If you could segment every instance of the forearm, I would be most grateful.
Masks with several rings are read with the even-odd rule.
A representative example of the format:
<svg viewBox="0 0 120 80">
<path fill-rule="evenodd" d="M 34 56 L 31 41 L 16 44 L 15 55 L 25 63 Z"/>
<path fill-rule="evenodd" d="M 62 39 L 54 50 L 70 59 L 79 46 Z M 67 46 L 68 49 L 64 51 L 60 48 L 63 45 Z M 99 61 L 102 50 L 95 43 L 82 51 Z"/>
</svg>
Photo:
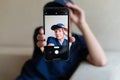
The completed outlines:
<svg viewBox="0 0 120 80">
<path fill-rule="evenodd" d="M 85 22 L 83 23 L 78 25 L 80 30 L 81 30 L 82 33 L 86 41 L 89 53 L 88 60 L 90 62 L 96 65 L 100 65 L 98 64 L 104 65 L 106 63 L 106 59 L 105 54 L 103 49 L 98 42 L 94 35 L 91 31 L 87 23 Z"/>
<path fill-rule="evenodd" d="M 71 19 L 70 17 L 71 21 L 72 21 L 77 25 L 81 32 L 82 32 L 87 44 L 89 52 L 89 54 L 88 58 L 89 62 L 94 63 L 92 64 L 98 65 L 102 63 L 102 64 L 105 63 L 106 63 L 106 59 L 105 56 L 104 51 L 98 42 L 93 34 L 89 28 L 88 23 L 87 25 L 86 20 L 84 12 L 81 8 L 76 5 L 70 4 L 72 3 L 67 3 L 67 6 L 71 9 L 73 10 L 70 10 L 70 15 Z"/>
</svg>

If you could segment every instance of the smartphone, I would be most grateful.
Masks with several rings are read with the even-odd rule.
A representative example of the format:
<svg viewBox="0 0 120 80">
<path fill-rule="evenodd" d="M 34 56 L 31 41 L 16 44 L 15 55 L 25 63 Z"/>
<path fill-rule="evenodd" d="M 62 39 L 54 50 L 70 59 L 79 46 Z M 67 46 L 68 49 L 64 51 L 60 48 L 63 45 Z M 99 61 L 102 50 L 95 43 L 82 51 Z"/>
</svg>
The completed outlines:
<svg viewBox="0 0 120 80">
<path fill-rule="evenodd" d="M 45 7 L 43 13 L 44 11 L 43 15 L 44 14 L 43 18 L 44 26 L 44 30 L 47 43 L 47 44 L 44 48 L 45 59 L 48 60 L 68 60 L 69 58 L 69 36 L 68 38 L 69 34 L 69 10 L 65 7 Z"/>
</svg>

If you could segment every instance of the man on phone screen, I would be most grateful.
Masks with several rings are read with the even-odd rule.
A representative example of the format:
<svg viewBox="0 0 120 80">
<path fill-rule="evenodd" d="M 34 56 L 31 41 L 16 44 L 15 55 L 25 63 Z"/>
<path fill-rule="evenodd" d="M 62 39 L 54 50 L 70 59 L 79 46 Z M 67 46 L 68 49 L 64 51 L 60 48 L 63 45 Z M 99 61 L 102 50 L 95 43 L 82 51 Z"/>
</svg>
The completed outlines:
<svg viewBox="0 0 120 80">
<path fill-rule="evenodd" d="M 47 45 L 50 46 L 66 46 L 68 44 L 68 40 L 66 38 L 65 40 L 65 35 L 67 35 L 67 28 L 65 28 L 65 27 L 62 23 L 58 23 L 58 24 L 52 26 L 51 28 L 54 32 L 55 33 L 55 37 L 52 36 L 48 37 L 47 41 Z"/>
</svg>

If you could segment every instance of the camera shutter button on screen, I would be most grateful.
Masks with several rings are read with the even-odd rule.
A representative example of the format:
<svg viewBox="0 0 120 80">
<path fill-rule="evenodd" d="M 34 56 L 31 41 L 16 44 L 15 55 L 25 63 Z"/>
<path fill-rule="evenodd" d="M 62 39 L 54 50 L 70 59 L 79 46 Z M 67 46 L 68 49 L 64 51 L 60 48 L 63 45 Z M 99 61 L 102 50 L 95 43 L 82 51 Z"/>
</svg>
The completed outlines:
<svg viewBox="0 0 120 80">
<path fill-rule="evenodd" d="M 57 50 L 55 50 L 55 54 L 59 54 L 59 51 Z"/>
</svg>

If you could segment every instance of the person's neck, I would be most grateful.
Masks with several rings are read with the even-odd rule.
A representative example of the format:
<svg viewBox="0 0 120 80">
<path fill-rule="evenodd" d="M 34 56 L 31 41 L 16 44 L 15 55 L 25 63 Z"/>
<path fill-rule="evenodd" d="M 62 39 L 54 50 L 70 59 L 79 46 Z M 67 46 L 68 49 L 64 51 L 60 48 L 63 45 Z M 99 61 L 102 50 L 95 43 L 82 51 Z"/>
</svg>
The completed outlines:
<svg viewBox="0 0 120 80">
<path fill-rule="evenodd" d="M 63 38 L 58 41 L 62 44 L 64 42 L 64 38 Z"/>
</svg>

